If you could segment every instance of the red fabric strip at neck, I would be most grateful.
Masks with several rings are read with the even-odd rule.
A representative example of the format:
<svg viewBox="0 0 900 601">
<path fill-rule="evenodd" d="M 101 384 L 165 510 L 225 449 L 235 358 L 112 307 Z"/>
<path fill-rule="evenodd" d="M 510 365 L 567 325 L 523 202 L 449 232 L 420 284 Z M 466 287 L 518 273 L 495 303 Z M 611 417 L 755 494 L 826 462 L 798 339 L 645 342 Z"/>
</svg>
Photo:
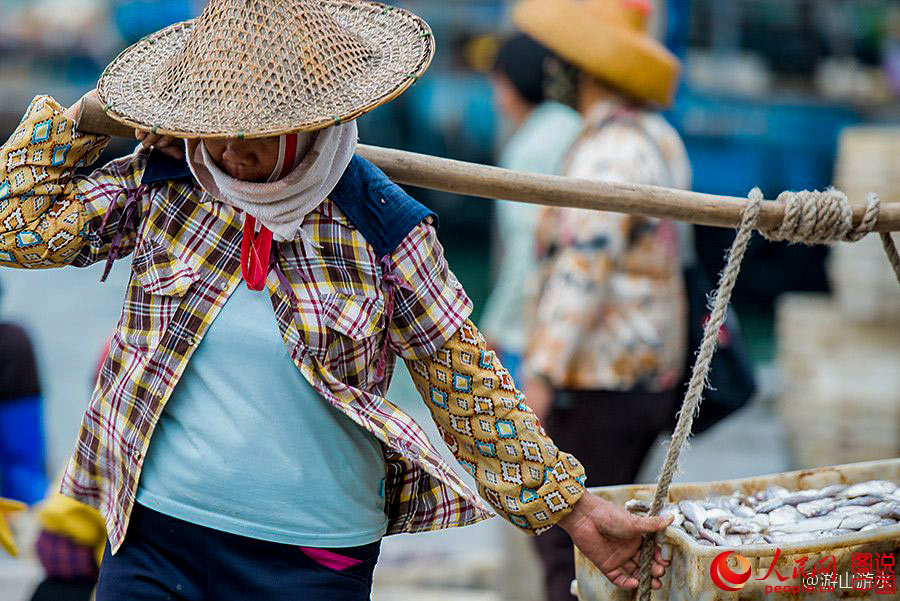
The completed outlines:
<svg viewBox="0 0 900 601">
<path fill-rule="evenodd" d="M 297 160 L 297 153 L 299 141 L 299 136 L 296 134 L 288 134 L 284 136 L 285 142 L 285 148 L 283 161 L 278 179 L 283 179 L 289 175 L 293 170 L 295 168 Z"/>
<path fill-rule="evenodd" d="M 256 219 L 247 213 L 245 218 L 241 254 L 242 275 L 249 289 L 259 291 L 264 290 L 269 267 L 273 234 L 266 226 L 261 226 L 259 234 L 255 234 L 256 226 Z"/>
<path fill-rule="evenodd" d="M 248 286 L 251 290 L 260 291 L 264 289 L 269 267 L 273 234 L 269 229 L 261 225 L 259 233 L 256 233 L 256 218 L 246 213 L 244 225 L 241 255 L 242 275 Z M 285 144 L 282 163 L 279 167 L 279 180 L 288 176 L 296 168 L 299 139 L 298 134 L 288 134 L 283 136 Z"/>
</svg>

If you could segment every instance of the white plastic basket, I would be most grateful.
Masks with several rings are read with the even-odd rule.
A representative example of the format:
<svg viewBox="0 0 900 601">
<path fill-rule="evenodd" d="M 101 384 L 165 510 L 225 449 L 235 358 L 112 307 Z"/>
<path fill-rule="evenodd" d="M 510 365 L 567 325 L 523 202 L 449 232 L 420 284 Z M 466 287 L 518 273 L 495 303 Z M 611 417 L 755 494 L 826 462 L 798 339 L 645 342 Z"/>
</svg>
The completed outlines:
<svg viewBox="0 0 900 601">
<path fill-rule="evenodd" d="M 890 527 L 802 543 L 778 545 L 751 545 L 732 548 L 750 561 L 752 571 L 750 579 L 738 592 L 726 592 L 715 585 L 710 576 L 710 567 L 714 558 L 731 548 L 702 546 L 679 529 L 669 527 L 664 534 L 664 542 L 673 546 L 672 562 L 663 579 L 661 589 L 652 593 L 651 601 L 820 601 L 839 598 L 872 601 L 882 601 L 900 597 L 863 591 L 846 591 L 832 593 L 767 591 L 766 586 L 796 587 L 804 584 L 793 577 L 794 561 L 805 556 L 809 567 L 825 556 L 834 556 L 838 575 L 852 574 L 852 558 L 854 553 L 893 553 L 895 558 L 900 558 L 900 524 Z M 734 480 L 705 483 L 673 484 L 669 491 L 670 501 L 676 502 L 687 499 L 702 499 L 712 495 L 727 495 L 737 491 L 746 494 L 755 493 L 775 484 L 793 490 L 819 488 L 833 484 L 848 484 L 875 479 L 885 479 L 900 483 L 900 458 L 894 459 L 827 467 Z M 577 594 L 580 601 L 631 601 L 637 593 L 619 589 L 576 549 Z M 652 500 L 654 485 L 627 485 L 591 489 L 591 493 L 621 505 L 631 499 Z M 775 569 L 782 576 L 787 576 L 788 580 L 780 581 L 774 572 L 765 580 L 756 580 L 767 574 L 778 549 L 780 553 Z"/>
</svg>

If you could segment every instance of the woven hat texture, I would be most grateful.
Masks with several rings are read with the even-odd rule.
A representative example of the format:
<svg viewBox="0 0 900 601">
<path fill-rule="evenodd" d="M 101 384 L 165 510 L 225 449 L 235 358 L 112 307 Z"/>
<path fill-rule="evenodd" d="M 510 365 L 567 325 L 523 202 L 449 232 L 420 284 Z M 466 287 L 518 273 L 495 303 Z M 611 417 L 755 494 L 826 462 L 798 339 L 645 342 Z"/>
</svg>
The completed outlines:
<svg viewBox="0 0 900 601">
<path fill-rule="evenodd" d="M 569 62 L 640 101 L 657 106 L 668 106 L 672 103 L 678 83 L 680 64 L 677 58 L 646 31 L 647 19 L 652 7 L 646 0 L 521 0 L 513 9 L 513 19 L 522 30 Z"/>
<path fill-rule="evenodd" d="M 136 128 L 189 138 L 234 137 L 261 137 L 318 129 L 353 119 L 398 96 L 426 70 L 435 52 L 431 30 L 425 21 L 404 10 L 365 0 L 211 0 L 200 17 L 157 31 L 127 49 L 108 66 L 98 84 L 98 95 L 110 117 Z"/>
</svg>

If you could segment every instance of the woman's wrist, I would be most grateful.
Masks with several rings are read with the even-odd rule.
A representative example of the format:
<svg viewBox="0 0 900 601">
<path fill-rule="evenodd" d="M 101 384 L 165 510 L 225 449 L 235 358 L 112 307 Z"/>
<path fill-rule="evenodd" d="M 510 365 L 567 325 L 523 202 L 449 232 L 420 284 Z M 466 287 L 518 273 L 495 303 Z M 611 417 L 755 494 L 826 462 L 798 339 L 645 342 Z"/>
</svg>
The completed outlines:
<svg viewBox="0 0 900 601">
<path fill-rule="evenodd" d="M 603 500 L 590 494 L 582 494 L 572 506 L 571 510 L 558 521 L 557 525 L 567 532 L 571 536 L 578 528 L 581 523 L 590 515 L 597 505 L 602 504 Z"/>
</svg>

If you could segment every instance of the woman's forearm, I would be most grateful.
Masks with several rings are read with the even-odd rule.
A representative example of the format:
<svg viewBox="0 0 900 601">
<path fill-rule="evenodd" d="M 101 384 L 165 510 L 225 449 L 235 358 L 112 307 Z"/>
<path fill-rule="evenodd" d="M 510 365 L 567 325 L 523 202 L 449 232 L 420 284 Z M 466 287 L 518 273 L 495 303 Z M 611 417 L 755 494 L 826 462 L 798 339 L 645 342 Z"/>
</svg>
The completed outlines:
<svg viewBox="0 0 900 601">
<path fill-rule="evenodd" d="M 471 321 L 467 321 L 443 348 L 430 357 L 408 362 L 410 374 L 451 451 L 464 468 L 476 479 L 480 494 L 504 517 L 527 532 L 538 533 L 552 526 L 571 510 L 584 491 L 584 471 L 577 459 L 557 448 L 525 401 L 524 395 L 517 390 L 510 374 L 499 362 L 494 352 L 487 348 L 483 337 Z"/>
<path fill-rule="evenodd" d="M 83 205 L 72 183 L 75 168 L 93 163 L 106 146 L 107 138 L 77 133 L 67 111 L 49 96 L 39 96 L 32 101 L 25 116 L 7 143 L 0 148 L 0 265 L 23 268 L 45 268 L 70 264 L 87 242 L 81 234 L 86 218 Z"/>
</svg>

